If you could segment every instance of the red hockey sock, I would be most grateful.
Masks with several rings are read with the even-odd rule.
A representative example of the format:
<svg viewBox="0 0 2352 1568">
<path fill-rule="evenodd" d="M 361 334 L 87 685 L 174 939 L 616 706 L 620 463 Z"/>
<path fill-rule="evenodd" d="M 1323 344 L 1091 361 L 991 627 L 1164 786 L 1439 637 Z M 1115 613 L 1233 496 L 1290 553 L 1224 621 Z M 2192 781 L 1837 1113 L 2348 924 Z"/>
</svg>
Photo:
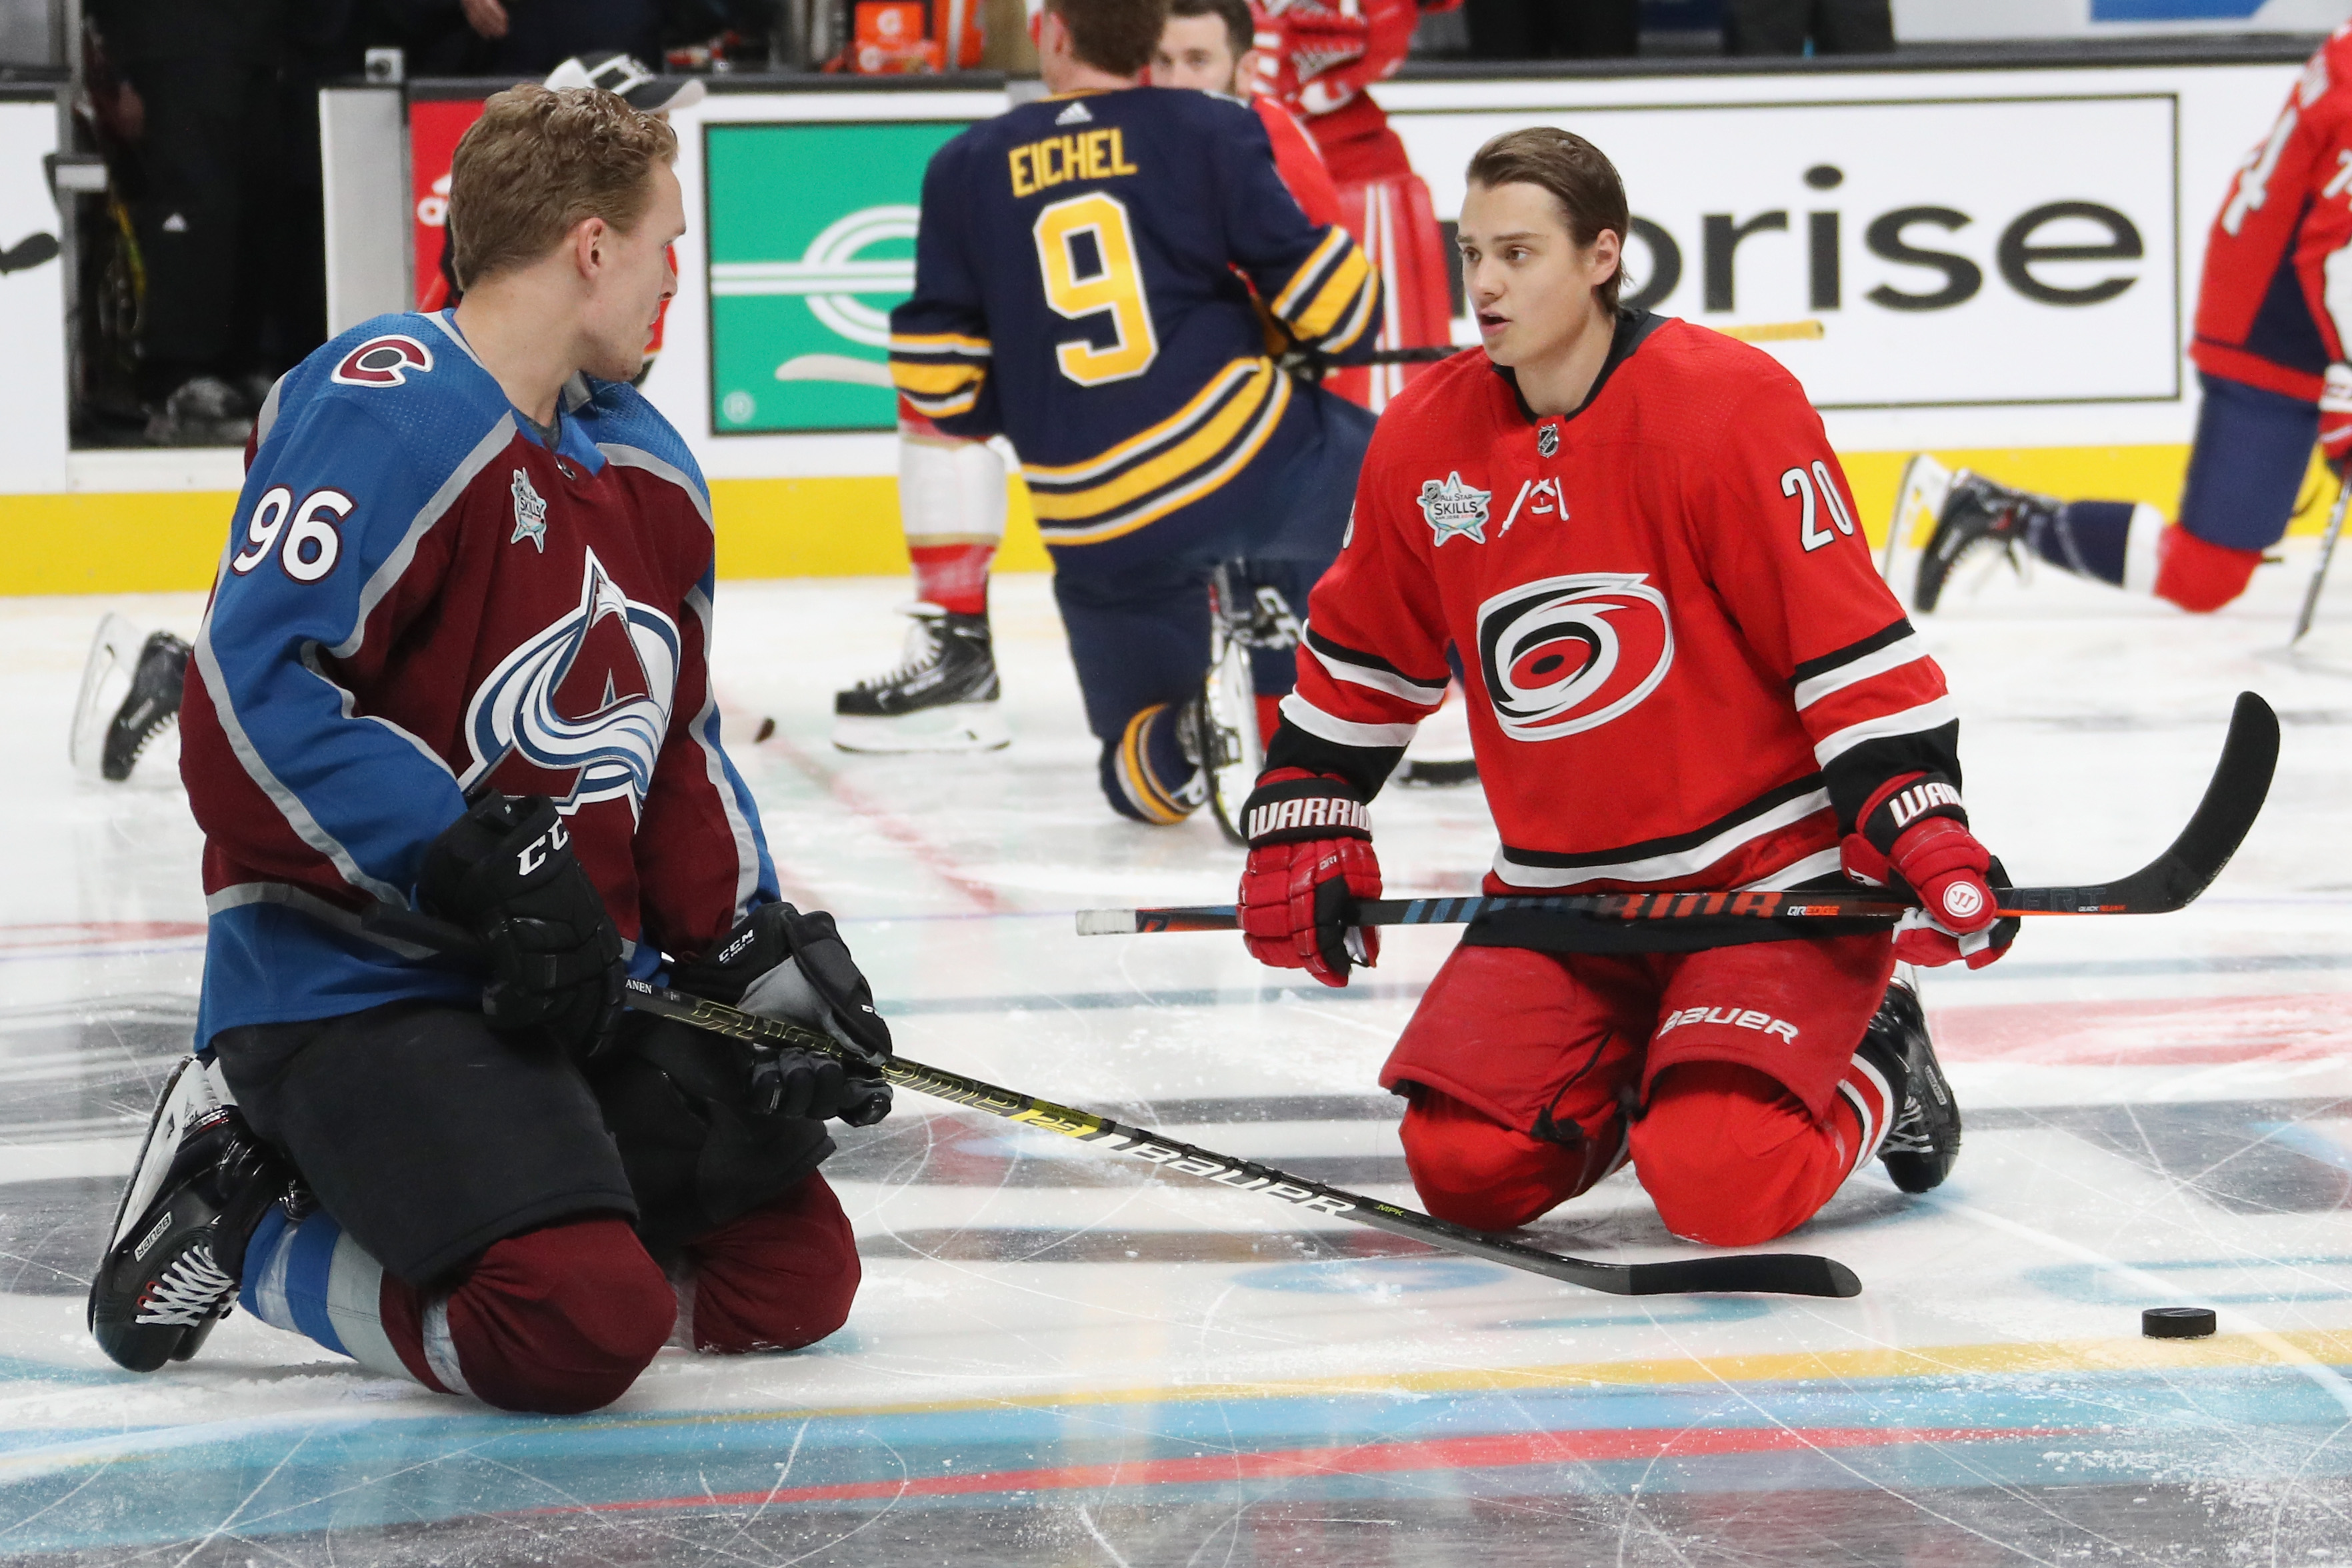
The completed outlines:
<svg viewBox="0 0 2352 1568">
<path fill-rule="evenodd" d="M 607 1405 L 627 1390 L 667 1339 L 677 1312 L 674 1292 L 627 1223 L 611 1216 L 565 1222 L 498 1242 L 488 1248 L 460 1284 L 446 1293 L 423 1291 L 384 1274 L 379 1308 L 385 1334 L 413 1377 L 437 1392 L 467 1393 L 502 1410 L 572 1415 Z"/>
<path fill-rule="evenodd" d="M 820 1173 L 813 1173 L 784 1195 L 694 1241 L 686 1250 L 693 1273 L 681 1293 L 694 1347 L 698 1351 L 730 1353 L 800 1348 L 828 1337 L 845 1323 L 862 1276 L 854 1234 L 835 1193 Z"/>
<path fill-rule="evenodd" d="M 1728 1062 L 1697 1061 L 1667 1068 L 1654 1083 L 1649 1109 L 1631 1134 L 1635 1169 L 1670 1231 L 1714 1246 L 1750 1246 L 1785 1234 L 1811 1217 L 1836 1190 L 1857 1162 L 1856 1112 L 1841 1089 L 1827 1123 L 1815 1120 L 1794 1095 L 1759 1069 Z"/>
<path fill-rule="evenodd" d="M 1614 1137 L 1571 1147 L 1511 1130 L 1445 1094 L 1424 1087 L 1416 1092 L 1400 1131 L 1414 1186 L 1431 1215 L 1480 1230 L 1505 1231 L 1524 1224 L 1582 1191 L 1601 1174 L 1615 1153 Z"/>
<path fill-rule="evenodd" d="M 2154 593 L 2190 612 L 2210 613 L 2226 605 L 2243 592 L 2262 557 L 2262 552 L 2242 550 L 2210 543 L 2174 523 L 2165 528 L 2158 541 L 2158 563 Z"/>
<path fill-rule="evenodd" d="M 997 546 L 992 542 L 965 542 L 950 544 L 909 546 L 918 598 L 937 605 L 953 614 L 980 615 L 986 614 L 990 568 Z"/>
</svg>

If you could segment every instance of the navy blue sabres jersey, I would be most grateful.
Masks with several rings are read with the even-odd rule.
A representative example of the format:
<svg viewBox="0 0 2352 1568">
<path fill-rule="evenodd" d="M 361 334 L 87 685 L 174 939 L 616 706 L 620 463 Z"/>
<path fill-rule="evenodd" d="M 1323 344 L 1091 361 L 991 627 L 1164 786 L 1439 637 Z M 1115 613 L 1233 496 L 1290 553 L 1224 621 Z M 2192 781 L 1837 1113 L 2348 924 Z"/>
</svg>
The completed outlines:
<svg viewBox="0 0 2352 1568">
<path fill-rule="evenodd" d="M 1272 360 L 1258 302 L 1297 342 L 1343 361 L 1369 353 L 1379 312 L 1380 278 L 1343 228 L 1311 225 L 1281 180 L 1260 120 L 1240 102 L 1192 90 L 1139 88 L 1047 98 L 971 128 L 935 153 L 924 179 L 913 295 L 892 312 L 891 362 L 895 383 L 909 405 L 951 436 L 1008 436 L 1020 456 L 1045 541 L 1055 546 L 1097 545 L 1190 508 L 1207 513 L 1239 492 L 1237 477 L 1272 468 L 1310 437 L 1313 415 Z"/>
</svg>

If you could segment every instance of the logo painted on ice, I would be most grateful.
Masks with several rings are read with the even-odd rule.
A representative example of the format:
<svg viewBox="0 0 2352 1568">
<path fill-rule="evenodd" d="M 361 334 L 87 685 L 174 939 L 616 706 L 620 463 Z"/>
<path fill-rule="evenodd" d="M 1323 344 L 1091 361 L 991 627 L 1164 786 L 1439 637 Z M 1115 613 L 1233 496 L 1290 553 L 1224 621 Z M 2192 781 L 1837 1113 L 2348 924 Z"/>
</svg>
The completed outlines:
<svg viewBox="0 0 2352 1568">
<path fill-rule="evenodd" d="M 1433 532 L 1433 547 L 1460 533 L 1479 543 L 1486 542 L 1484 529 L 1487 520 L 1491 493 L 1465 484 L 1457 470 L 1443 480 L 1425 480 L 1417 501 Z"/>
<path fill-rule="evenodd" d="M 468 789 L 490 774 L 508 794 L 546 793 L 566 812 L 594 801 L 623 796 L 639 809 L 667 731 L 680 658 L 680 635 L 674 621 L 655 608 L 628 599 L 591 552 L 586 553 L 579 605 L 514 649 L 473 695 L 465 721 L 473 763 L 460 784 Z"/>
<path fill-rule="evenodd" d="M 383 387 L 404 384 L 410 370 L 429 374 L 435 363 L 429 349 L 417 340 L 402 334 L 385 334 L 358 345 L 340 362 L 331 374 L 331 381 L 343 384 Z"/>
<path fill-rule="evenodd" d="M 1493 596 L 1479 607 L 1478 648 L 1482 674 L 1503 732 L 1517 741 L 1544 742 L 1597 728 L 1633 710 L 1656 689 L 1671 668 L 1675 643 L 1666 602 L 1643 574 L 1588 573 L 1541 579 Z"/>
<path fill-rule="evenodd" d="M 509 544 L 529 540 L 542 555 L 545 548 L 547 502 L 538 495 L 522 468 L 516 468 L 512 474 L 511 492 L 514 512 L 514 531 L 509 539 Z"/>
</svg>

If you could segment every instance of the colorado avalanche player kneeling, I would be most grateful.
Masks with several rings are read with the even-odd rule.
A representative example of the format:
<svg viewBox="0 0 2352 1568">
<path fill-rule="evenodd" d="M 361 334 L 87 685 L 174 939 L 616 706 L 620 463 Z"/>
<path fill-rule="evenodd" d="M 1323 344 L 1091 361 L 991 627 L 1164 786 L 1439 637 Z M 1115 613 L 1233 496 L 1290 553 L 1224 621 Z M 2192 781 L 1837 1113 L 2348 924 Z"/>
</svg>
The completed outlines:
<svg viewBox="0 0 2352 1568">
<path fill-rule="evenodd" d="M 1876 574 L 1822 426 L 1795 380 L 1765 353 L 1696 326 L 1617 307 L 1627 199 L 1613 166 L 1580 137 L 1540 128 L 1498 136 L 1472 160 L 1458 242 L 1486 350 L 1445 361 L 1389 405 L 1363 468 L 1349 542 L 1314 592 L 1294 691 L 1244 817 L 1252 840 L 1240 917 L 1252 952 L 1337 986 L 1378 935 L 1349 925 L 1353 901 L 1381 892 L 1365 807 L 1448 682 L 1448 644 L 1461 651 L 1477 762 L 1504 844 L 1486 885 L 1490 893 L 1789 888 L 1844 875 L 1913 889 L 1927 910 L 1905 930 L 1640 928 L 1506 916 L 1474 924 L 1429 988 L 1381 1078 L 1409 1100 L 1402 1134 L 1414 1184 L 1433 1214 L 1483 1230 L 1510 1229 L 1585 1190 L 1629 1159 L 1671 1230 L 1719 1246 L 1761 1242 L 1801 1225 L 1874 1154 L 1911 1192 L 1939 1184 L 1958 1152 L 1960 1121 L 1897 963 L 1991 962 L 2017 923 L 1994 919 L 1999 868 L 1968 829 L 1946 683 Z"/>
<path fill-rule="evenodd" d="M 186 687 L 183 771 L 205 843 L 209 935 L 194 1056 L 167 1086 L 91 1289 L 90 1327 L 110 1357 L 138 1372 L 192 1355 L 232 1302 L 379 1372 L 519 1411 L 580 1412 L 618 1398 L 667 1342 L 723 1352 L 806 1345 L 843 1324 L 860 1276 L 852 1234 L 817 1165 L 832 1151 L 823 1119 L 866 1124 L 888 1110 L 887 1086 L 806 1055 L 755 1063 L 740 1046 L 621 1010 L 625 976 L 654 977 L 888 1051 L 890 1039 L 829 917 L 782 904 L 750 795 L 722 750 L 708 666 L 714 556 L 708 491 L 680 437 L 628 384 L 673 278 L 664 250 L 685 226 L 670 129 L 608 92 L 524 87 L 494 96 L 456 153 L 447 221 L 467 296 L 454 311 L 376 318 L 310 355 L 269 397 Z M 470 963 L 377 938 L 362 922 L 372 905 L 411 905 L 470 930 L 487 957 Z"/>
</svg>

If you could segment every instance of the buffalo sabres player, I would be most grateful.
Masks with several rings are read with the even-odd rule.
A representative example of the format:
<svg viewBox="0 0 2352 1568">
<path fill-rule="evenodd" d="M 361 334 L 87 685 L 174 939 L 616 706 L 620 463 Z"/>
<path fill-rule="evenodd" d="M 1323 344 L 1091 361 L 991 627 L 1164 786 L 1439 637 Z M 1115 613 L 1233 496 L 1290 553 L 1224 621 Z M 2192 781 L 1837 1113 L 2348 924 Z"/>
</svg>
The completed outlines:
<svg viewBox="0 0 2352 1568">
<path fill-rule="evenodd" d="M 678 435 L 627 384 L 674 279 L 664 252 L 684 226 L 669 128 L 605 91 L 529 87 L 495 95 L 456 153 L 448 222 L 466 298 L 454 311 L 378 317 L 327 344 L 283 379 L 267 404 L 186 688 L 182 771 L 201 827 L 210 924 L 194 1055 L 168 1084 L 90 1290 L 90 1326 L 111 1358 L 140 1372 L 193 1354 L 232 1302 L 382 1373 L 521 1411 L 584 1411 L 617 1398 L 667 1341 L 725 1352 L 809 1344 L 843 1323 L 860 1275 L 847 1221 L 817 1167 L 832 1149 L 822 1119 L 866 1123 L 887 1110 L 885 1085 L 804 1055 L 755 1060 L 732 1043 L 621 1013 L 624 978 L 656 976 L 887 1052 L 889 1038 L 829 917 L 782 904 L 751 797 L 721 748 L 709 668 L 714 552 L 707 488 Z M 365 917 L 379 905 L 419 909 L 471 932 L 480 957 L 444 956 L 373 934 Z"/>
<path fill-rule="evenodd" d="M 2209 232 L 2191 354 L 2203 393 L 2178 517 L 2168 522 L 2154 506 L 2120 500 L 2063 500 L 2004 487 L 1966 470 L 1956 476 L 1916 571 L 1914 606 L 1932 612 L 1950 589 L 1952 573 L 1964 558 L 1997 552 L 2017 565 L 2021 551 L 2058 569 L 2158 597 L 2191 612 L 2214 612 L 2237 598 L 2289 525 L 2315 442 L 2340 479 L 2352 463 L 2352 26 L 2341 27 L 2310 59 L 2266 136 L 2245 155 Z"/>
<path fill-rule="evenodd" d="M 1800 1225 L 1874 1155 L 1910 1191 L 1940 1183 L 1958 1148 L 1959 1121 L 1896 963 L 1991 962 L 2017 923 L 1995 919 L 1998 868 L 1969 829 L 1945 680 L 1876 574 L 1822 427 L 1795 380 L 1765 353 L 1699 327 L 1617 306 L 1627 199 L 1613 166 L 1580 137 L 1537 128 L 1495 138 L 1471 161 L 1459 237 L 1465 283 L 1485 342 L 1409 386 L 1384 415 L 1362 471 L 1350 541 L 1314 592 L 1298 679 L 1244 817 L 1252 846 L 1239 902 L 1252 953 L 1336 985 L 1376 953 L 1374 931 L 1349 929 L 1352 903 L 1381 889 L 1366 806 L 1447 684 L 1447 646 L 1462 649 L 1478 766 L 1503 843 L 1486 888 L 1494 894 L 1793 887 L 1840 873 L 1912 889 L 1926 911 L 1903 931 L 1709 931 L 1695 952 L 1617 923 L 1600 934 L 1514 915 L 1475 923 L 1429 987 L 1381 1077 L 1409 1101 L 1402 1133 L 1412 1178 L 1432 1213 L 1479 1229 L 1509 1230 L 1581 1192 L 1629 1159 L 1673 1231 L 1719 1245 L 1758 1243 Z"/>
<path fill-rule="evenodd" d="M 1379 281 L 1344 229 L 1311 224 L 1281 182 L 1263 124 L 1246 107 L 1217 96 L 1137 86 L 1161 33 L 1165 0 L 1052 0 L 1037 23 L 1042 73 L 1054 95 L 974 127 L 940 149 L 926 172 L 913 295 L 893 311 L 891 364 L 903 399 L 960 451 L 1003 433 L 1019 452 L 1045 543 L 1109 803 L 1124 816 L 1161 825 L 1181 820 L 1205 799 L 1201 686 L 1211 651 L 1205 582 L 1222 561 L 1246 557 L 1245 581 L 1297 605 L 1338 546 L 1370 417 L 1362 410 L 1280 371 L 1268 347 L 1274 335 L 1335 357 L 1367 352 L 1379 300 Z M 1286 653 L 1258 663 L 1259 691 L 1286 691 L 1291 675 Z"/>
</svg>

